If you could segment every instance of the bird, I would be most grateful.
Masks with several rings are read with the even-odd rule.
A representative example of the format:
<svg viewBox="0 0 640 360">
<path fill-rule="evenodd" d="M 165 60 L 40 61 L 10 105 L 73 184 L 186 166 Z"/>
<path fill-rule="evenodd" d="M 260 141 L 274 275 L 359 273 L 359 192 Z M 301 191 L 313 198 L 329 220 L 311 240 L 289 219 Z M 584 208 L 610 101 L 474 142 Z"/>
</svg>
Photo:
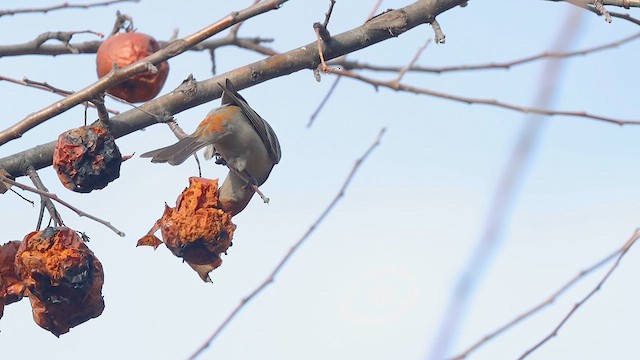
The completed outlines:
<svg viewBox="0 0 640 360">
<path fill-rule="evenodd" d="M 231 170 L 219 190 L 219 197 L 223 210 L 236 214 L 244 209 L 253 195 L 269 176 L 274 166 L 281 161 L 281 149 L 279 141 L 273 129 L 248 103 L 237 91 L 229 78 L 223 83 L 218 83 L 223 92 L 220 107 L 210 111 L 193 133 L 171 145 L 144 153 L 140 157 L 151 158 L 152 163 L 168 163 L 172 165 L 179 165 L 199 150 L 206 147 L 205 158 L 216 158 L 216 163 L 225 165 Z M 260 193 L 264 201 L 269 201 Z"/>
</svg>

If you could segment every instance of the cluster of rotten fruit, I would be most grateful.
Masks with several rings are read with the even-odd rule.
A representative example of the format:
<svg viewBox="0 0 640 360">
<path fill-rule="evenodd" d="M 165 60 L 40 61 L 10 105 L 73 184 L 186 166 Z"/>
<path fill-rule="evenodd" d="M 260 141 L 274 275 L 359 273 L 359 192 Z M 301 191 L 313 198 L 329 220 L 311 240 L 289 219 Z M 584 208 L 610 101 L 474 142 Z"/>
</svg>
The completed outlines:
<svg viewBox="0 0 640 360">
<path fill-rule="evenodd" d="M 66 333 L 71 328 L 101 314 L 104 308 L 102 293 L 103 273 L 101 264 L 76 231 L 65 227 L 49 227 L 44 230 L 30 233 L 21 241 L 12 241 L 0 246 L 0 319 L 5 306 L 28 296 L 32 306 L 34 319 L 37 324 L 57 336 Z M 179 197 L 175 208 L 166 206 L 163 216 L 156 223 L 150 232 L 139 241 L 137 245 L 159 246 L 162 242 L 153 233 L 160 228 L 166 246 L 177 256 L 185 260 L 205 281 L 209 281 L 208 273 L 221 264 L 220 254 L 225 253 L 231 243 L 236 226 L 231 221 L 232 214 L 222 209 L 218 197 L 218 181 L 191 177 L 190 185 Z M 60 135 L 54 152 L 53 165 L 63 185 L 72 191 L 86 193 L 102 188 L 119 177 L 121 164 L 124 160 L 108 128 L 99 123 L 67 131 Z M 159 50 L 157 42 L 150 36 L 134 32 L 112 34 L 97 50 L 97 70 L 99 78 L 105 76 L 115 67 L 121 68 L 142 59 Z M 137 75 L 109 89 L 110 94 L 130 102 L 148 101 L 159 93 L 167 77 L 169 66 L 165 61 L 157 66 L 157 72 Z"/>
<path fill-rule="evenodd" d="M 40 326 L 57 336 L 68 332 L 70 328 L 100 315 L 105 307 L 101 291 L 103 284 L 103 272 L 101 264 L 84 242 L 78 233 L 66 227 L 58 227 L 30 233 L 21 241 L 12 241 L 0 246 L 0 318 L 3 314 L 4 306 L 20 300 L 26 296 L 30 299 L 34 321 Z"/>
</svg>

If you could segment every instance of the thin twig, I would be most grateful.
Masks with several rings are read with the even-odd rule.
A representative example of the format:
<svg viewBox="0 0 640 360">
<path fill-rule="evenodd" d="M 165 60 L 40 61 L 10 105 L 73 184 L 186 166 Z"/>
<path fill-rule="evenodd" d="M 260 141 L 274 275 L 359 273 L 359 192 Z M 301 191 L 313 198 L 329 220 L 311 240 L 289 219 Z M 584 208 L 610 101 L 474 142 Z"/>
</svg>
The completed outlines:
<svg viewBox="0 0 640 360">
<path fill-rule="evenodd" d="M 608 24 L 612 22 L 612 17 L 604 6 L 602 0 L 595 0 L 593 6 L 597 9 L 600 14 L 604 16 L 605 20 Z"/>
<path fill-rule="evenodd" d="M 226 318 L 213 333 L 188 359 L 192 360 L 201 355 L 203 351 L 209 347 L 216 338 L 243 308 L 255 297 L 269 285 L 274 282 L 276 276 L 300 247 L 306 241 L 322 222 L 330 213 L 344 195 L 353 178 L 363 163 L 380 143 L 382 137 L 385 131 L 384 127 L 379 133 L 375 141 L 355 163 L 339 191 L 333 200 L 299 240 L 293 245 L 265 280 L 247 296 L 241 300 L 231 313 Z"/>
<path fill-rule="evenodd" d="M 11 188 L 8 189 L 23 200 L 29 203 L 33 206 L 35 204 L 34 201 L 31 200 L 25 197 L 13 189 Z M 2 176 L 1 174 L 0 176 Z"/>
<path fill-rule="evenodd" d="M 59 40 L 62 44 L 62 48 L 64 48 L 66 53 L 77 54 L 82 51 L 73 45 L 70 42 L 74 35 L 79 34 L 87 33 L 96 35 L 103 39 L 104 35 L 102 33 L 89 30 L 84 30 L 82 31 L 64 31 L 46 32 L 39 35 L 33 40 L 22 44 L 14 45 L 4 45 L 0 46 L 0 56 L 4 56 L 5 52 L 11 55 L 12 52 L 20 54 L 29 49 L 36 50 L 46 46 L 45 43 L 49 40 Z"/>
<path fill-rule="evenodd" d="M 94 3 L 82 4 L 73 4 L 65 3 L 58 5 L 48 7 L 38 8 L 29 8 L 8 10 L 4 10 L 0 11 L 0 16 L 12 15 L 24 13 L 46 13 L 52 11 L 64 9 L 72 9 L 76 8 L 83 9 L 87 9 L 93 7 L 106 6 L 118 3 L 127 2 L 132 2 L 136 3 L 141 0 L 112 0 L 110 1 L 98 2 Z"/>
<path fill-rule="evenodd" d="M 611 275 L 616 269 L 625 255 L 631 247 L 637 241 L 640 236 L 640 229 L 636 229 L 630 238 L 624 244 L 615 262 L 595 287 L 584 297 L 572 307 L 572 308 L 553 330 L 552 332 L 524 353 L 518 360 L 522 360 L 532 353 L 558 334 L 559 331 L 566 322 L 572 317 L 574 313 L 588 301 L 595 293 L 599 291 Z"/>
<path fill-rule="evenodd" d="M 420 47 L 410 62 L 405 66 L 399 70 L 397 78 L 395 80 L 396 83 L 400 83 L 400 82 L 406 73 L 411 67 L 415 66 L 415 64 L 419 59 L 424 50 L 426 49 L 431 41 L 431 39 L 427 39 L 427 40 L 424 45 Z"/>
<path fill-rule="evenodd" d="M 46 82 L 39 82 L 31 80 L 25 77 L 23 80 L 19 80 L 0 75 L 0 81 L 5 81 L 16 84 L 28 87 L 34 88 L 51 92 L 58 95 L 65 96 L 72 94 L 74 92 L 65 90 L 55 87 L 51 85 Z M 119 114 L 119 111 L 107 109 L 108 112 L 115 115 Z M 89 103 L 89 106 L 95 108 L 95 105 Z"/>
<path fill-rule="evenodd" d="M 313 124 L 315 120 L 315 119 L 319 114 L 323 108 L 325 104 L 329 99 L 335 90 L 341 78 L 341 76 L 337 76 L 335 79 L 328 92 L 327 92 L 317 108 L 316 109 L 312 114 L 307 124 L 307 128 L 310 128 Z"/>
<path fill-rule="evenodd" d="M 13 185 L 22 189 L 26 191 L 29 191 L 39 195 L 47 197 L 57 202 L 75 212 L 78 216 L 82 217 L 86 217 L 99 223 L 102 224 L 110 229 L 123 238 L 126 234 L 116 228 L 110 223 L 85 212 L 80 210 L 67 202 L 61 199 L 55 194 L 40 190 L 36 188 L 31 187 L 15 181 L 5 176 L 0 175 L 0 182 L 4 182 Z"/>
<path fill-rule="evenodd" d="M 621 7 L 628 9 L 631 7 L 640 7 L 640 0 L 548 0 L 546 1 L 558 2 L 562 2 L 560 1 L 571 3 L 578 6 L 596 5 L 599 1 L 602 5 L 607 5 Z"/>
<path fill-rule="evenodd" d="M 602 121 L 618 125 L 636 125 L 640 124 L 640 120 L 626 120 L 597 115 L 582 111 L 552 110 L 541 108 L 515 105 L 493 99 L 465 97 L 431 90 L 417 87 L 401 83 L 397 84 L 393 81 L 382 81 L 363 76 L 353 72 L 335 69 L 332 69 L 332 73 L 338 75 L 354 79 L 370 84 L 376 88 L 385 87 L 394 90 L 426 95 L 468 104 L 479 104 L 493 106 L 505 109 L 526 113 L 536 114 L 548 116 L 559 116 L 578 117 Z"/>
<path fill-rule="evenodd" d="M 599 16 L 604 14 L 596 8 L 595 3 L 596 0 L 587 1 L 569 0 L 546 0 L 556 2 L 563 1 L 587 10 Z M 604 5 L 609 5 L 620 6 L 625 8 L 634 7 L 638 7 L 640 1 L 636 0 L 611 0 L 607 1 L 599 1 Z M 633 23 L 640 26 L 640 20 L 633 17 L 628 14 L 626 14 L 615 12 L 609 12 L 607 11 L 610 17 L 614 17 L 623 19 Z"/>
<path fill-rule="evenodd" d="M 431 25 L 435 35 L 435 42 L 438 44 L 444 44 L 446 40 L 446 37 L 442 30 L 442 29 L 439 23 L 436 19 L 431 20 Z"/>
<path fill-rule="evenodd" d="M 104 96 L 103 94 L 99 94 L 89 102 L 96 106 L 98 115 L 98 119 L 104 128 L 108 129 L 110 126 L 109 120 L 109 116 L 105 106 Z"/>
<path fill-rule="evenodd" d="M 27 43 L 8 45 L 0 45 L 0 57 L 28 55 L 48 55 L 55 56 L 59 55 L 83 53 L 84 54 L 95 54 L 102 41 L 92 41 L 73 43 L 68 44 L 76 52 L 72 52 L 66 45 L 44 44 L 37 46 L 33 40 Z M 260 44 L 273 42 L 274 38 L 250 37 L 238 37 L 234 39 L 230 34 L 224 37 L 208 40 L 195 45 L 188 50 L 193 51 L 203 51 L 228 46 L 234 46 L 269 56 L 277 54 L 277 52 Z M 164 47 L 176 39 L 166 41 L 158 40 L 159 47 Z"/>
<path fill-rule="evenodd" d="M 322 28 L 321 27 L 322 25 L 318 23 L 313 24 L 316 25 L 320 25 L 318 26 L 314 26 L 314 29 L 317 36 L 317 47 L 320 59 L 321 64 L 320 67 L 323 73 L 328 73 L 332 72 L 332 69 L 326 65 L 324 54 L 322 47 L 323 47 L 322 44 L 324 44 L 322 33 L 322 29 L 326 30 L 326 28 Z"/>
<path fill-rule="evenodd" d="M 474 291 L 478 287 L 484 273 L 491 263 L 492 255 L 497 252 L 513 208 L 517 200 L 518 190 L 526 177 L 528 169 L 534 157 L 536 146 L 542 137 L 547 121 L 529 115 L 520 130 L 495 187 L 483 225 L 470 256 L 463 266 L 454 284 L 432 343 L 429 359 L 439 360 L 445 358 L 452 340 L 461 329 L 466 311 L 473 298 Z M 557 61 L 546 64 L 537 86 L 537 95 L 534 103 L 541 107 L 547 106 L 557 94 L 557 82 L 562 72 L 565 62 Z M 553 49 L 561 49 L 570 47 L 579 34 L 580 23 L 583 17 L 581 12 L 570 12 L 555 37 Z"/>
<path fill-rule="evenodd" d="M 316 109 L 312 114 L 307 124 L 307 128 L 310 128 L 313 124 L 316 118 L 324 107 L 334 92 L 340 80 L 340 75 L 334 81 L 329 90 L 324 97 Z M 365 22 L 372 18 L 378 10 L 381 5 L 383 0 L 377 0 L 369 14 L 367 16 Z M 346 61 L 348 55 L 345 55 L 340 58 Z"/>
<path fill-rule="evenodd" d="M 323 25 L 326 29 L 328 27 L 328 23 L 329 23 L 336 0 L 329 0 L 330 2 L 330 6 L 328 10 L 325 14 L 325 19 L 323 23 Z"/>
<path fill-rule="evenodd" d="M 110 33 L 110 37 L 116 34 L 121 30 L 125 30 L 127 32 L 133 31 L 134 28 L 133 19 L 130 15 L 124 14 L 117 10 L 116 14 L 116 18 L 114 24 Z"/>
<path fill-rule="evenodd" d="M 46 196 L 40 194 L 41 202 L 41 209 L 46 208 L 49 213 L 50 217 L 58 227 L 58 225 L 64 226 L 64 223 L 59 213 L 50 198 Z M 33 166 L 29 166 L 27 170 L 28 175 L 32 181 L 36 188 L 44 192 L 49 193 L 49 191 L 44 184 Z M 39 231 L 41 226 L 43 214 L 41 210 L 36 230 Z"/>
<path fill-rule="evenodd" d="M 234 12 L 204 28 L 171 43 L 155 53 L 128 66 L 121 69 L 115 69 L 89 86 L 59 101 L 33 113 L 0 133 L 0 145 L 19 138 L 26 132 L 30 130 L 49 119 L 64 112 L 77 105 L 92 98 L 97 94 L 105 91 L 109 88 L 122 82 L 135 75 L 149 71 L 157 71 L 155 65 L 172 58 L 186 51 L 191 47 L 224 30 L 240 22 L 269 11 L 277 9 L 288 0 L 265 0 L 240 11 Z"/>
<path fill-rule="evenodd" d="M 466 358 L 472 353 L 479 348 L 496 337 L 502 334 L 511 328 L 551 305 L 565 292 L 571 288 L 577 283 L 596 270 L 605 265 L 618 256 L 623 250 L 622 248 L 615 251 L 577 274 L 570 280 L 557 290 L 545 300 L 537 305 L 528 310 L 492 332 L 487 334 L 464 351 L 453 357 L 449 360 L 461 360 Z"/>
<path fill-rule="evenodd" d="M 497 69 L 509 69 L 513 67 L 544 59 L 555 58 L 566 58 L 578 56 L 582 56 L 609 49 L 615 48 L 640 38 L 640 32 L 635 34 L 613 42 L 593 47 L 580 50 L 565 52 L 553 52 L 549 51 L 515 60 L 504 62 L 494 62 L 485 64 L 448 66 L 444 67 L 411 66 L 408 70 L 414 72 L 439 73 L 462 71 Z M 397 72 L 403 68 L 399 66 L 390 66 L 370 64 L 357 61 L 351 61 L 341 58 L 327 62 L 329 66 L 340 66 L 347 70 L 366 70 L 386 72 Z"/>
</svg>

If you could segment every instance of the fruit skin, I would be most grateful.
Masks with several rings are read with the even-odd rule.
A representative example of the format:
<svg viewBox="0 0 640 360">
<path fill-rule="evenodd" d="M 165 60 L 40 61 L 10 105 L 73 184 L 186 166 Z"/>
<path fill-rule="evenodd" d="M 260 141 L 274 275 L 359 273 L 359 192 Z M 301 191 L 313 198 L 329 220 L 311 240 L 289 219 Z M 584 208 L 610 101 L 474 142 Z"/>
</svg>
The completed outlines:
<svg viewBox="0 0 640 360">
<path fill-rule="evenodd" d="M 132 32 L 118 33 L 111 36 L 101 44 L 97 51 L 96 63 L 97 67 L 97 73 L 99 78 L 103 77 L 111 71 L 114 63 L 120 68 L 125 67 L 154 53 L 160 49 L 159 45 L 154 38 L 144 33 Z M 130 102 L 142 102 L 150 100 L 159 94 L 167 78 L 169 70 L 168 62 L 165 61 L 156 66 L 158 70 L 155 74 L 148 72 L 136 75 L 115 86 L 111 87 L 107 92 L 115 96 Z"/>
<path fill-rule="evenodd" d="M 121 164 L 123 159 L 112 134 L 105 128 L 98 126 L 84 126 L 63 133 L 59 136 L 53 156 L 53 165 L 63 185 L 70 190 L 81 193 L 88 193 L 94 190 L 104 188 L 112 181 L 119 177 Z"/>
<path fill-rule="evenodd" d="M 101 315 L 105 306 L 102 291 L 104 280 L 104 272 L 101 264 L 76 231 L 65 227 L 49 227 L 41 231 L 34 231 L 25 236 L 18 248 L 14 261 L 15 272 L 20 276 L 26 289 L 25 293 L 31 302 L 33 319 L 40 326 L 58 337 L 76 326 Z"/>
</svg>

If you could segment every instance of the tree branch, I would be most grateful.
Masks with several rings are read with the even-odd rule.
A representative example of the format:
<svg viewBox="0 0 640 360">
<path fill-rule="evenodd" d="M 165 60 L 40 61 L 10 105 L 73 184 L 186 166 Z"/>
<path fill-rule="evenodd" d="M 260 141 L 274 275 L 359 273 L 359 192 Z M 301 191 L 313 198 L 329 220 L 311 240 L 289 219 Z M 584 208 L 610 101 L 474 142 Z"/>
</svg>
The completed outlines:
<svg viewBox="0 0 640 360">
<path fill-rule="evenodd" d="M 5 81 L 23 86 L 30 87 L 51 92 L 63 96 L 67 96 L 74 93 L 71 91 L 69 91 L 58 88 L 45 82 L 40 82 L 31 80 L 25 77 L 23 80 L 19 80 L 0 75 L 0 81 Z M 108 112 L 116 115 L 121 112 L 111 109 L 107 109 Z M 91 107 L 95 108 L 95 105 L 89 102 L 88 105 Z"/>
<path fill-rule="evenodd" d="M 640 229 L 637 229 L 625 243 L 622 248 L 620 253 L 615 262 L 596 286 L 584 297 L 572 307 L 572 308 L 553 330 L 552 332 L 523 354 L 518 360 L 522 360 L 532 353 L 558 334 L 559 331 L 562 327 L 573 315 L 577 310 L 581 307 L 597 292 L 598 292 L 616 269 L 627 252 L 640 237 Z"/>
<path fill-rule="evenodd" d="M 585 0 L 547 0 L 545 1 L 562 2 L 566 2 L 579 7 L 587 10 L 599 16 L 605 15 L 605 19 L 607 22 L 611 22 L 611 17 L 620 18 L 631 22 L 637 25 L 640 25 L 640 20 L 632 17 L 628 14 L 624 14 L 616 12 L 610 12 L 605 9 L 605 11 L 600 11 L 604 8 L 598 9 L 596 5 L 616 5 L 609 3 L 613 1 L 607 1 L 593 0 L 589 1 Z M 637 7 L 639 0 L 614 0 L 613 2 L 620 3 L 623 5 L 617 5 L 628 9 L 632 6 Z"/>
<path fill-rule="evenodd" d="M 399 83 L 395 81 L 382 81 L 374 79 L 352 72 L 332 69 L 331 73 L 361 81 L 370 84 L 376 88 L 383 87 L 395 90 L 427 95 L 468 104 L 480 104 L 493 106 L 520 112 L 544 115 L 549 116 L 559 116 L 580 117 L 607 122 L 618 125 L 636 125 L 640 124 L 640 120 L 627 120 L 619 119 L 588 113 L 584 111 L 574 111 L 552 110 L 541 108 L 515 105 L 493 99 L 465 97 L 417 87 L 411 85 Z"/>
<path fill-rule="evenodd" d="M 504 62 L 494 62 L 485 64 L 469 65 L 463 65 L 440 67 L 432 67 L 413 65 L 407 70 L 413 72 L 419 72 L 434 73 L 438 74 L 448 72 L 496 69 L 509 69 L 513 67 L 544 59 L 556 58 L 567 58 L 587 55 L 593 53 L 618 47 L 636 40 L 640 37 L 640 32 L 635 34 L 610 43 L 575 51 L 561 52 L 546 51 L 539 54 Z M 370 64 L 353 60 L 347 60 L 343 58 L 339 58 L 328 62 L 328 66 L 340 66 L 347 70 L 367 70 L 385 72 L 397 72 L 403 68 L 399 66 L 390 66 Z"/>
<path fill-rule="evenodd" d="M 8 10 L 0 10 L 0 16 L 12 15 L 24 13 L 47 13 L 51 11 L 59 10 L 64 9 L 71 9 L 75 8 L 86 9 L 93 7 L 106 6 L 118 3 L 127 2 L 132 2 L 136 3 L 141 0 L 113 0 L 109 1 L 85 4 L 73 4 L 65 3 L 58 5 L 48 7 L 38 8 L 28 8 Z"/>
<path fill-rule="evenodd" d="M 319 57 L 315 41 L 304 46 L 297 47 L 289 52 L 278 54 L 201 82 L 191 81 L 181 85 L 173 91 L 146 103 L 140 107 L 144 112 L 136 109 L 121 113 L 110 119 L 112 134 L 117 138 L 160 122 L 156 117 L 148 114 L 175 114 L 221 97 L 221 91 L 217 83 L 227 78 L 231 79 L 238 90 L 305 69 L 313 70 L 319 66 Z M 463 0 L 418 0 L 409 5 L 373 18 L 363 25 L 332 37 L 333 41 L 324 48 L 324 55 L 328 60 L 356 51 L 397 36 L 415 27 L 426 23 L 440 14 L 467 1 Z M 50 166 L 55 142 L 53 141 L 4 158 L 0 158 L 0 168 L 4 168 L 13 177 L 23 176 L 27 165 L 31 165 L 38 169 Z M 257 5 L 266 4 L 262 2 Z"/>
<path fill-rule="evenodd" d="M 29 130 L 49 119 L 64 112 L 73 107 L 92 98 L 97 94 L 104 91 L 113 86 L 118 84 L 135 75 L 155 69 L 155 65 L 176 56 L 213 35 L 235 24 L 268 11 L 276 9 L 288 0 L 266 0 L 238 12 L 234 12 L 220 20 L 194 33 L 170 43 L 159 51 L 122 69 L 115 69 L 89 86 L 45 108 L 31 114 L 16 124 L 0 133 L 0 145 L 16 139 Z"/>
<path fill-rule="evenodd" d="M 502 334 L 514 326 L 536 314 L 543 309 L 551 305 L 565 292 L 578 282 L 583 279 L 588 275 L 605 265 L 618 256 L 623 250 L 622 248 L 615 251 L 589 267 L 581 271 L 557 290 L 545 300 L 537 305 L 508 322 L 494 331 L 484 336 L 471 346 L 459 354 L 451 358 L 451 360 L 461 360 L 466 358 L 472 353 L 479 348 L 496 337 Z"/>
<path fill-rule="evenodd" d="M 0 182 L 4 182 L 15 186 L 22 189 L 48 198 L 57 202 L 75 212 L 78 216 L 82 217 L 86 217 L 106 226 L 120 236 L 124 238 L 125 233 L 121 231 L 116 228 L 109 222 L 96 217 L 79 209 L 75 207 L 69 203 L 61 199 L 55 194 L 51 193 L 19 183 L 5 176 L 0 175 Z"/>
<path fill-rule="evenodd" d="M 65 226 L 59 213 L 55 207 L 50 197 L 40 195 L 41 201 L 41 209 L 46 208 L 49 213 L 50 217 L 53 221 L 56 226 Z M 36 188 L 49 194 L 49 191 L 44 184 L 40 178 L 36 170 L 32 168 L 28 168 L 28 175 L 31 179 Z M 40 231 L 43 215 L 43 211 L 41 211 L 39 216 L 38 223 L 36 227 L 36 231 Z"/>
<path fill-rule="evenodd" d="M 628 9 L 632 7 L 640 7 L 640 0 L 548 0 L 546 1 L 559 2 L 567 2 L 582 6 L 593 5 L 595 6 L 597 3 L 601 3 L 601 5 L 606 5 L 622 7 Z"/>
<path fill-rule="evenodd" d="M 29 55 L 41 55 L 54 56 L 70 54 L 95 54 L 102 41 L 91 41 L 75 43 L 69 43 L 69 46 L 63 45 L 51 45 L 43 44 L 35 47 L 36 41 L 31 41 L 23 44 L 4 45 L 0 45 L 0 58 L 3 57 Z M 273 42 L 273 38 L 249 37 L 240 37 L 228 35 L 218 39 L 207 40 L 195 45 L 187 50 L 196 51 L 204 51 L 211 50 L 226 46 L 235 46 L 270 56 L 276 54 L 273 50 L 263 46 L 261 44 Z M 161 47 L 165 47 L 173 41 L 157 41 Z M 75 49 L 74 53 L 69 47 Z"/>
<path fill-rule="evenodd" d="M 481 231 L 475 245 L 456 280 L 446 305 L 432 344 L 430 359 L 441 359 L 446 356 L 453 339 L 460 330 L 464 321 L 464 315 L 472 299 L 473 293 L 491 262 L 492 256 L 498 249 L 509 221 L 509 216 L 517 200 L 518 189 L 522 184 L 527 174 L 526 170 L 530 165 L 534 156 L 536 145 L 541 139 L 546 121 L 534 116 L 528 116 L 520 129 L 506 163 L 500 175 L 488 207 Z M 557 84 L 566 62 L 556 61 L 546 63 L 537 85 L 536 106 L 546 107 L 556 95 L 558 90 Z M 583 16 L 582 12 L 569 12 L 557 32 L 552 46 L 553 50 L 568 48 L 576 41 Z"/>
</svg>

